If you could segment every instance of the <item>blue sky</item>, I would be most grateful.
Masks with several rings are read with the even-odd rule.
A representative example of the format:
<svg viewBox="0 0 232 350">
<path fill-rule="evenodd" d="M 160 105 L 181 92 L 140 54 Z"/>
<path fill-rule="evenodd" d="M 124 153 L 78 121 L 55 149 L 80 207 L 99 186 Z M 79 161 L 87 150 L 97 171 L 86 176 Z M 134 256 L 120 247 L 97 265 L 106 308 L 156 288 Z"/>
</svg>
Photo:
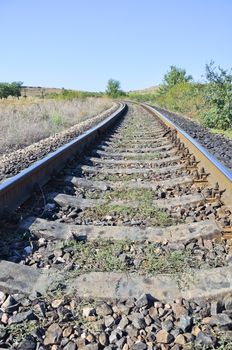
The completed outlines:
<svg viewBox="0 0 232 350">
<path fill-rule="evenodd" d="M 205 64 L 212 59 L 219 65 L 229 69 L 232 65 L 232 0 L 226 0 L 0 0 L 0 30 L 1 34 L 0 47 L 0 81 L 9 81 L 22 80 L 25 85 L 69 88 L 93 91 L 105 90 L 108 78 L 118 79 L 123 89 L 128 90 L 144 88 L 158 84 L 171 64 L 186 68 L 188 74 L 192 74 L 197 81 L 203 78 Z"/>
</svg>

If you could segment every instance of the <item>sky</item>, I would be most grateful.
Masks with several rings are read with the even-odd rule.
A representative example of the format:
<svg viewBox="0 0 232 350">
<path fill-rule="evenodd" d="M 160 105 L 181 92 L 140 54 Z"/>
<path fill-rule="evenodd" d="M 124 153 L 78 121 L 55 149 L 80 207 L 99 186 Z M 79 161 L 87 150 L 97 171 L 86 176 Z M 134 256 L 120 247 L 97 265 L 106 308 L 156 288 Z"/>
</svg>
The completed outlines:
<svg viewBox="0 0 232 350">
<path fill-rule="evenodd" d="M 112 78 L 120 81 L 122 89 L 126 91 L 146 88 L 159 84 L 172 64 L 186 69 L 188 74 L 192 74 L 196 81 L 202 81 L 205 70 L 205 64 L 213 60 L 216 64 L 228 69 L 232 67 L 232 0 L 227 0 L 0 0 L 0 82 L 24 81 L 24 85 L 65 88 L 93 91 L 105 91 L 108 79 Z"/>
</svg>

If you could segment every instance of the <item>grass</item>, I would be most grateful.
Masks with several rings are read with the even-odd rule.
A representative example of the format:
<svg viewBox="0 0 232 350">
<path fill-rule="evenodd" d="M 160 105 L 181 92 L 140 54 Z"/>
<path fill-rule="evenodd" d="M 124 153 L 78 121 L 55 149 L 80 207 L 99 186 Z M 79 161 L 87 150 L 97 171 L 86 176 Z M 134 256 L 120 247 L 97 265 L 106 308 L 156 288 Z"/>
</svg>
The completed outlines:
<svg viewBox="0 0 232 350">
<path fill-rule="evenodd" d="M 147 221 L 148 224 L 155 226 L 159 226 L 164 227 L 172 225 L 175 222 L 169 214 L 164 210 L 159 208 L 154 205 L 154 200 L 155 196 L 152 189 L 132 189 L 128 190 L 124 189 L 116 189 L 116 190 L 105 192 L 101 198 L 106 201 L 108 201 L 108 203 L 89 208 L 83 211 L 81 215 L 84 218 L 89 218 L 104 219 L 104 217 L 109 216 L 116 217 L 116 219 L 131 220 L 139 220 Z M 138 206 L 133 206 L 130 204 L 134 203 L 138 203 Z M 117 203 L 117 201 L 124 201 L 124 203 Z M 90 192 L 89 197 L 92 198 Z M 133 203 L 127 203 L 127 201 Z"/>
<path fill-rule="evenodd" d="M 25 321 L 21 323 L 17 324 L 12 324 L 5 327 L 0 326 L 0 332 L 2 328 L 2 330 L 5 330 L 10 333 L 12 337 L 14 340 L 14 344 L 17 343 L 18 343 L 24 339 L 25 339 L 25 337 L 29 335 L 35 330 L 38 328 L 38 322 L 33 320 L 34 321 Z"/>
<path fill-rule="evenodd" d="M 109 99 L 97 98 L 75 99 L 70 101 L 44 100 L 36 98 L 16 100 L 9 99 L 9 100 L 0 101 L 0 154 L 11 152 L 16 149 L 22 148 L 56 133 L 64 130 L 89 119 L 110 107 L 112 103 Z"/>
<path fill-rule="evenodd" d="M 64 247 L 72 247 L 74 254 L 74 262 L 80 268 L 74 271 L 78 274 L 81 272 L 100 271 L 106 272 L 117 271 L 141 271 L 152 275 L 157 274 L 174 274 L 185 271 L 186 269 L 191 267 L 194 262 L 190 263 L 191 257 L 191 251 L 176 251 L 164 253 L 159 247 L 159 244 L 153 243 L 146 244 L 142 246 L 138 243 L 130 242 L 126 240 L 104 240 L 99 239 L 94 241 L 84 242 L 67 242 Z M 136 266 L 132 261 L 136 260 Z"/>
<path fill-rule="evenodd" d="M 82 217 L 99 218 L 103 218 L 106 216 L 115 216 L 121 219 L 130 220 L 147 220 L 151 225 L 155 226 L 159 226 L 163 227 L 172 225 L 174 223 L 172 218 L 165 211 L 155 207 L 152 204 L 144 202 L 140 202 L 140 206 L 137 208 L 132 207 L 128 205 L 114 204 L 109 204 L 101 205 L 91 208 L 86 209 L 82 213 Z"/>
</svg>

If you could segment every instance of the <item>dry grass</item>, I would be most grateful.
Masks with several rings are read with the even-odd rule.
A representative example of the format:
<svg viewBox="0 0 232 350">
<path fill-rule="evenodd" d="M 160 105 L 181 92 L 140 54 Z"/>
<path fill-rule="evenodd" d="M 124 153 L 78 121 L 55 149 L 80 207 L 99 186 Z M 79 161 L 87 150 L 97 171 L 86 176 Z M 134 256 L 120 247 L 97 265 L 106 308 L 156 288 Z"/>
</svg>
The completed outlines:
<svg viewBox="0 0 232 350">
<path fill-rule="evenodd" d="M 11 152 L 16 149 L 23 148 L 31 144 L 54 134 L 86 120 L 98 114 L 112 106 L 112 101 L 108 99 L 90 97 L 92 98 L 81 99 L 77 99 L 70 101 L 44 100 L 34 98 L 25 100 L 12 100 L 0 101 L 0 154 Z"/>
</svg>

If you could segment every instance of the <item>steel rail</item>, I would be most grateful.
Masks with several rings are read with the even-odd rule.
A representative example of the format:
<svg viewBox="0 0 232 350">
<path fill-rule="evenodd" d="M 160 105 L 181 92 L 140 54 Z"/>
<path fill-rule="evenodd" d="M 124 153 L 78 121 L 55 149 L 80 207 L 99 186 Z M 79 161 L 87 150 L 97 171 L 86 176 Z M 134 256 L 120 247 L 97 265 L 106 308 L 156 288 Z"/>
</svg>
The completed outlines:
<svg viewBox="0 0 232 350">
<path fill-rule="evenodd" d="M 6 180 L 0 184 L 0 217 L 4 216 L 4 213 L 13 211 L 26 200 L 30 197 L 31 192 L 37 187 L 46 184 L 54 173 L 62 169 L 67 161 L 82 153 L 84 149 L 96 141 L 126 113 L 127 109 L 127 104 L 123 103 L 120 103 L 120 107 L 111 115 L 97 125 L 91 128 L 73 140 L 60 147 L 55 151 L 49 154 L 40 160 L 37 161 L 33 164 L 16 175 Z"/>
<path fill-rule="evenodd" d="M 198 142 L 194 139 L 186 132 L 178 126 L 173 123 L 169 118 L 155 108 L 145 103 L 140 103 L 144 108 L 160 118 L 167 126 L 175 129 L 179 138 L 196 158 L 200 163 L 200 167 L 204 167 L 207 173 L 209 173 L 208 181 L 213 187 L 216 182 L 219 184 L 220 189 L 226 189 L 222 196 L 224 203 L 228 205 L 232 205 L 232 171 L 226 167 L 222 164 L 213 156 Z"/>
</svg>

